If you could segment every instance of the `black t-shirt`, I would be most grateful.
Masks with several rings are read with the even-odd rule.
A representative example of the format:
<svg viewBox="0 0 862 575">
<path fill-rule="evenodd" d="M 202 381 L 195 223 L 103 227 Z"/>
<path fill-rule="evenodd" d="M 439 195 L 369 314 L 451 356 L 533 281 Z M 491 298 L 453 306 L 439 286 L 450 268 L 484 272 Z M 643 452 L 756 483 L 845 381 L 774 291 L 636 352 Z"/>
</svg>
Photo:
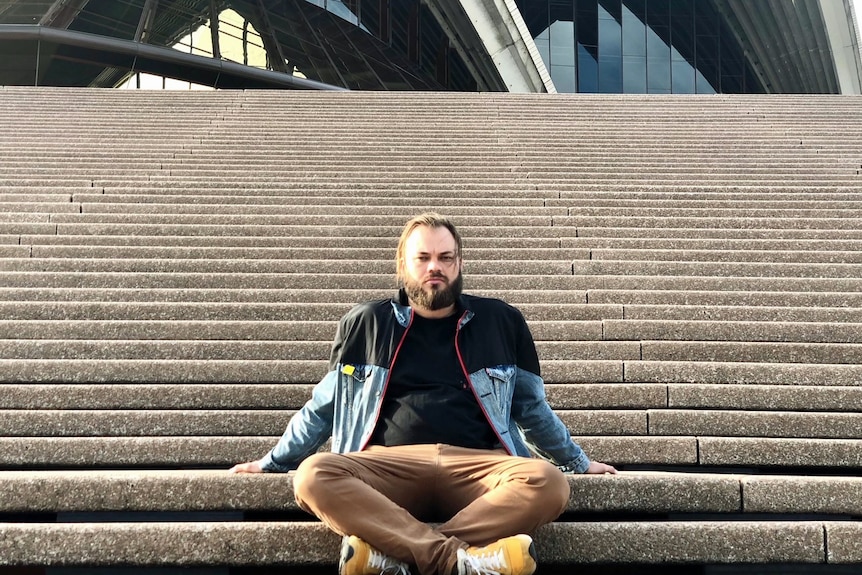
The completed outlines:
<svg viewBox="0 0 862 575">
<path fill-rule="evenodd" d="M 499 442 L 477 401 L 459 361 L 455 347 L 456 327 L 461 315 L 457 313 L 443 319 L 427 319 L 414 313 L 411 325 L 396 359 L 376 427 L 369 444 L 388 446 L 441 443 L 470 448 L 489 449 L 496 447 Z"/>
</svg>

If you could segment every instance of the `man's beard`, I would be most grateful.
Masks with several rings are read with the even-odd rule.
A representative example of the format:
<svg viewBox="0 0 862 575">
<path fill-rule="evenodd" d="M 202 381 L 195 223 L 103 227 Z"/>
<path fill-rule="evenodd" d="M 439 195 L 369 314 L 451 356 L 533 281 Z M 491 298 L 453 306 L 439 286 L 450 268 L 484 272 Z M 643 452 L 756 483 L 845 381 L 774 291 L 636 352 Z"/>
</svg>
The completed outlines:
<svg viewBox="0 0 862 575">
<path fill-rule="evenodd" d="M 463 280 L 461 272 L 450 284 L 446 277 L 441 274 L 433 274 L 424 279 L 436 278 L 440 278 L 448 283 L 436 289 L 424 289 L 423 285 L 423 281 L 416 281 L 409 279 L 404 279 L 404 287 L 407 297 L 414 305 L 427 310 L 433 311 L 445 308 L 454 304 L 461 295 L 463 287 Z"/>
</svg>

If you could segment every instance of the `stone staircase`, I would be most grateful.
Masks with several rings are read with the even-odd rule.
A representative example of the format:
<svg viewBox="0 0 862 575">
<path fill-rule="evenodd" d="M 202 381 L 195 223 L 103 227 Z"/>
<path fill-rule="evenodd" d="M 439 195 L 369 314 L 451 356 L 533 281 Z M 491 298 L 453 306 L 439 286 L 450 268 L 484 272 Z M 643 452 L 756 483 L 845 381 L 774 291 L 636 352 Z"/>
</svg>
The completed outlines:
<svg viewBox="0 0 862 575">
<path fill-rule="evenodd" d="M 393 93 L 173 92 L 0 88 L 0 408 L 0 574 L 123 573 L 334 573 L 339 539 L 295 506 L 290 475 L 231 476 L 228 466 L 266 453 L 324 371 L 337 318 L 359 300 L 387 296 L 394 290 L 394 248 L 403 221 L 428 208 L 453 216 L 465 236 L 466 290 L 507 300 L 524 311 L 537 342 L 550 401 L 589 455 L 624 469 L 618 477 L 574 476 L 569 510 L 537 535 L 542 575 L 595 569 L 602 573 L 853 573 L 862 568 L 862 228 L 862 99 L 854 97 L 752 96 L 667 97 Z"/>
</svg>

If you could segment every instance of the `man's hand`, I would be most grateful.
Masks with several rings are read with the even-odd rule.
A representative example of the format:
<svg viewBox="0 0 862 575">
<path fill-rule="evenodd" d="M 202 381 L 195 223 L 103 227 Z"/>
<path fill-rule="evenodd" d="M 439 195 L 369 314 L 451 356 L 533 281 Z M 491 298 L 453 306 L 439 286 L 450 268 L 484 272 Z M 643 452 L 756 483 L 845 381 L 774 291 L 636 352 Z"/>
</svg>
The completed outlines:
<svg viewBox="0 0 862 575">
<path fill-rule="evenodd" d="M 612 466 L 599 462 L 595 461 L 591 461 L 589 467 L 585 473 L 590 474 L 617 474 L 617 470 Z"/>
<path fill-rule="evenodd" d="M 263 471 L 259 461 L 250 461 L 252 462 L 241 463 L 234 466 L 228 471 L 231 473 L 262 473 Z"/>
</svg>

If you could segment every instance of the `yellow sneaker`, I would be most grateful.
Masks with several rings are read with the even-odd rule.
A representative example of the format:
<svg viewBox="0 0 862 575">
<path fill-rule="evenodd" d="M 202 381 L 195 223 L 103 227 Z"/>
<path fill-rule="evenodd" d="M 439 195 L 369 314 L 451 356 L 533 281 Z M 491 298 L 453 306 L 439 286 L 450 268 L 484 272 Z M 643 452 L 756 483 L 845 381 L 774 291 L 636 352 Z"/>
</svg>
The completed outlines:
<svg viewBox="0 0 862 575">
<path fill-rule="evenodd" d="M 531 575 L 535 572 L 537 565 L 537 559 L 532 539 L 529 535 L 522 534 L 501 539 L 483 548 L 472 547 L 458 550 L 457 575 Z"/>
<path fill-rule="evenodd" d="M 355 536 L 344 536 L 342 543 L 341 554 L 339 562 L 339 575 L 411 575 L 407 564 L 392 558 L 382 553 L 361 539 Z"/>
</svg>

